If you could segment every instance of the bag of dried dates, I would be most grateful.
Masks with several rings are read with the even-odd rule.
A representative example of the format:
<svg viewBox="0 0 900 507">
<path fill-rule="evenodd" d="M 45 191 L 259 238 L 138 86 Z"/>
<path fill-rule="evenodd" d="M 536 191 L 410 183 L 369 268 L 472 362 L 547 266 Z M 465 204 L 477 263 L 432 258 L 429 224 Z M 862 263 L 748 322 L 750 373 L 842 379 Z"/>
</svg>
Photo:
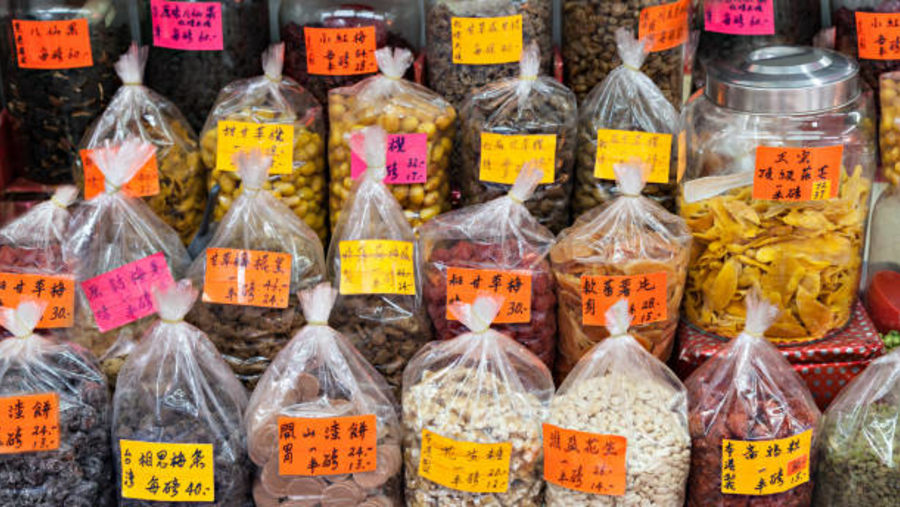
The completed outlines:
<svg viewBox="0 0 900 507">
<path fill-rule="evenodd" d="M 483 202 L 503 195 L 515 180 L 522 163 L 533 159 L 538 160 L 543 173 L 540 185 L 526 203 L 527 208 L 541 223 L 557 233 L 570 224 L 570 203 L 574 177 L 575 139 L 577 116 L 577 103 L 573 92 L 549 76 L 539 76 L 540 63 L 537 43 L 532 43 L 523 51 L 519 76 L 494 82 L 476 90 L 466 98 L 460 111 L 462 148 L 461 189 L 463 203 L 468 205 Z"/>
<path fill-rule="evenodd" d="M 609 201 L 621 193 L 612 168 L 617 163 L 628 162 L 633 156 L 651 166 L 644 192 L 672 212 L 675 208 L 675 194 L 677 183 L 680 153 L 678 135 L 680 128 L 679 113 L 651 79 L 640 70 L 651 46 L 647 40 L 636 40 L 631 31 L 621 28 L 615 32 L 615 40 L 622 63 L 588 94 L 580 110 L 578 126 L 579 145 L 576 166 L 577 182 L 575 186 L 574 208 L 577 215 Z"/>
<path fill-rule="evenodd" d="M 693 373 L 685 382 L 689 400 L 689 418 L 692 443 L 692 462 L 688 488 L 688 506 L 810 506 L 814 484 L 810 475 L 816 464 L 814 449 L 818 434 L 817 424 L 820 413 L 806 384 L 774 345 L 765 339 L 764 334 L 780 311 L 751 292 L 746 297 L 746 324 L 743 332 Z"/>
<path fill-rule="evenodd" d="M 183 280 L 163 291 L 153 291 L 160 316 L 126 360 L 121 370 L 113 402 L 112 438 L 121 506 L 152 506 L 158 501 L 175 502 L 210 502 L 208 505 L 242 507 L 250 504 L 250 466 L 241 417 L 247 405 L 247 393 L 206 335 L 200 330 L 184 321 L 184 317 L 196 300 L 198 293 L 189 280 Z"/>
<path fill-rule="evenodd" d="M 15 309 L 7 307 L 0 308 L 0 323 L 11 336 L 0 341 L 0 425 L 4 431 L 0 443 L 0 505 L 17 507 L 61 505 L 83 507 L 116 505 L 112 493 L 114 489 L 109 437 L 109 392 L 104 375 L 99 371 L 96 360 L 90 353 L 79 346 L 38 334 L 34 330 L 47 307 L 44 303 L 29 300 L 21 302 Z"/>
<path fill-rule="evenodd" d="M 559 323 L 559 356 L 555 367 L 560 381 L 593 345 L 609 336 L 605 318 L 606 310 L 622 297 L 627 298 L 633 319 L 630 333 L 660 360 L 667 361 L 673 347 L 692 243 L 692 237 L 683 219 L 670 213 L 655 201 L 641 195 L 647 166 L 635 163 L 617 165 L 614 169 L 622 194 L 614 200 L 579 217 L 573 226 L 563 231 L 551 251 L 550 257 L 557 284 Z"/>
<path fill-rule="evenodd" d="M 367 505 L 388 507 L 402 504 L 402 481 L 401 430 L 396 401 L 388 384 L 344 336 L 326 324 L 338 292 L 326 282 L 300 293 L 301 304 L 308 323 L 277 356 L 254 391 L 245 418 L 251 459 L 258 466 L 253 492 L 256 505 L 277 505 L 285 502 L 306 505 Z"/>
<path fill-rule="evenodd" d="M 343 334 L 386 379 L 398 395 L 404 366 L 421 346 L 430 340 L 431 334 L 423 303 L 420 254 L 415 244 L 415 236 L 397 200 L 384 182 L 386 174 L 387 133 L 380 126 L 370 126 L 356 132 L 350 138 L 350 150 L 366 162 L 366 171 L 354 185 L 341 213 L 340 221 L 336 225 L 327 256 L 328 274 L 339 293 L 330 321 L 331 326 Z"/>
<path fill-rule="evenodd" d="M 527 164 L 520 172 L 508 194 L 488 202 L 467 207 L 441 215 L 419 229 L 419 245 L 424 261 L 424 297 L 437 338 L 447 340 L 466 332 L 465 326 L 453 317 L 448 308 L 451 303 L 458 301 L 470 303 L 479 295 L 502 295 L 505 299 L 502 309 L 492 324 L 492 328 L 514 339 L 537 355 L 549 368 L 553 367 L 556 351 L 556 306 L 555 285 L 547 256 L 555 240 L 554 234 L 530 214 L 525 204 L 544 175 L 536 165 Z"/>
<path fill-rule="evenodd" d="M 242 185 L 240 194 L 222 220 L 206 247 L 194 261 L 188 275 L 195 285 L 202 288 L 202 301 L 196 304 L 187 317 L 188 321 L 205 332 L 240 379 L 251 390 L 278 352 L 305 323 L 296 294 L 299 290 L 311 287 L 323 280 L 325 270 L 323 248 L 314 231 L 280 200 L 264 189 L 273 160 L 257 150 L 236 153 L 234 160 Z"/>
<path fill-rule="evenodd" d="M 451 340 L 431 342 L 412 359 L 403 374 L 404 461 L 406 468 L 406 500 L 408 506 L 455 505 L 541 506 L 543 498 L 541 424 L 545 419 L 554 388 L 550 370 L 533 354 L 521 345 L 490 327 L 503 305 L 503 297 L 479 296 L 472 304 L 454 302 L 449 311 L 471 331 Z"/>
</svg>

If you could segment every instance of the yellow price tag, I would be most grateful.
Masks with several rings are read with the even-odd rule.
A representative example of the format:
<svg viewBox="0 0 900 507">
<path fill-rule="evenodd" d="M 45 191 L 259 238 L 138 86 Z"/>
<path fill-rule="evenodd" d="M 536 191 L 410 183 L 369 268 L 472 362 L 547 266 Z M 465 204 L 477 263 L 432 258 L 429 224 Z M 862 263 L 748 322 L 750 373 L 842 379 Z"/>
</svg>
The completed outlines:
<svg viewBox="0 0 900 507">
<path fill-rule="evenodd" d="M 193 444 L 150 442 L 120 439 L 121 479 L 122 498 L 155 501 L 178 502 L 215 502 L 214 465 L 213 444 Z"/>
<path fill-rule="evenodd" d="M 511 63 L 520 61 L 523 45 L 523 31 L 522 14 L 502 17 L 453 17 L 451 23 L 453 50 L 453 64 L 482 65 Z"/>
<path fill-rule="evenodd" d="M 785 439 L 748 441 L 724 439 L 722 443 L 721 492 L 725 494 L 748 495 L 760 496 L 785 492 L 809 481 L 810 458 L 812 434 L 812 429 Z"/>
<path fill-rule="evenodd" d="M 351 241 L 341 241 L 339 245 L 340 261 L 340 293 L 347 295 L 372 294 L 386 294 L 415 295 L 414 247 L 412 242 L 391 240 L 355 240 Z"/>
<path fill-rule="evenodd" d="M 646 182 L 668 184 L 671 158 L 672 140 L 672 134 L 599 129 L 597 133 L 597 149 L 594 176 L 599 179 L 610 180 L 615 180 L 614 165 L 628 162 L 636 158 L 647 164 L 652 169 Z"/>
<path fill-rule="evenodd" d="M 293 124 L 275 124 L 232 121 L 220 121 L 217 126 L 217 146 L 216 169 L 222 171 L 236 172 L 238 168 L 234 165 L 233 158 L 234 153 L 257 148 L 273 158 L 273 165 L 268 174 L 291 174 L 293 170 L 294 128 Z"/>
<path fill-rule="evenodd" d="M 509 482 L 510 458 L 512 446 L 510 442 L 485 444 L 479 443 L 458 441 L 444 437 L 427 429 L 423 429 L 418 475 L 445 487 L 456 490 L 475 493 L 503 493 L 508 490 Z"/>
<path fill-rule="evenodd" d="M 536 161 L 543 172 L 543 177 L 540 183 L 545 184 L 553 183 L 555 179 L 555 160 L 557 139 L 555 134 L 523 135 L 508 135 L 492 133 L 481 133 L 480 169 L 479 176 L 479 181 L 512 185 L 515 181 L 525 163 L 532 161 Z"/>
<path fill-rule="evenodd" d="M 676 182 L 680 183 L 683 178 L 687 165 L 687 153 L 686 132 L 680 132 L 678 136 L 678 149 L 677 172 L 677 178 Z"/>
</svg>

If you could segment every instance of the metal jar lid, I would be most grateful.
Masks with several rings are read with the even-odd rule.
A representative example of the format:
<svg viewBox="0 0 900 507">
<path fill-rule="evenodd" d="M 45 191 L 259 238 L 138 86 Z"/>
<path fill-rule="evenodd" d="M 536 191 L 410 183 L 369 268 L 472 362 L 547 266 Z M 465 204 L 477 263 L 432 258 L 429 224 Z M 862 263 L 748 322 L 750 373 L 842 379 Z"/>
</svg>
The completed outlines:
<svg viewBox="0 0 900 507">
<path fill-rule="evenodd" d="M 806 113 L 838 108 L 855 100 L 860 93 L 859 68 L 856 61 L 840 53 L 826 49 L 796 46 L 773 46 L 754 50 L 731 59 L 716 60 L 708 65 L 705 95 L 713 102 L 721 106 L 741 111 L 763 114 L 782 113 Z"/>
</svg>

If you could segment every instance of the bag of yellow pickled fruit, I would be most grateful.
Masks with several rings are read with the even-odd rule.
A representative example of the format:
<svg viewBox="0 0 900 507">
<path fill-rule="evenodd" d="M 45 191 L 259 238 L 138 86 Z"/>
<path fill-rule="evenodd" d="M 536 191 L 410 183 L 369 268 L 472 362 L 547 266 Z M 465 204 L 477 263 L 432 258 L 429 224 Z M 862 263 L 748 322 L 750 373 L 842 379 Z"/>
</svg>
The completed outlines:
<svg viewBox="0 0 900 507">
<path fill-rule="evenodd" d="M 157 149 L 155 157 L 138 173 L 144 189 L 135 193 L 145 199 L 153 211 L 177 232 L 185 244 L 190 242 L 201 223 L 206 202 L 205 176 L 200 159 L 197 135 L 175 104 L 142 84 L 148 49 L 133 44 L 127 53 L 122 55 L 114 67 L 123 83 L 104 112 L 98 117 L 86 132 L 79 146 L 82 154 L 80 162 L 75 168 L 75 178 L 87 200 L 103 191 L 103 180 L 96 166 L 85 156 L 88 151 L 98 148 L 105 142 L 120 143 L 132 136 L 151 143 Z"/>
<path fill-rule="evenodd" d="M 898 120 L 900 116 L 900 72 L 895 71 L 881 74 L 880 78 L 879 95 L 881 116 L 879 132 L 881 159 L 884 177 L 893 185 L 900 185 L 900 124 Z"/>
<path fill-rule="evenodd" d="M 241 192 L 241 182 L 232 158 L 233 153 L 257 147 L 273 158 L 273 166 L 264 188 L 280 199 L 324 241 L 328 231 L 326 204 L 326 184 L 324 142 L 325 131 L 322 107 L 314 97 L 293 80 L 282 75 L 284 59 L 284 43 L 271 46 L 262 56 L 264 75 L 232 82 L 222 89 L 200 135 L 202 160 L 209 172 L 208 184 L 212 198 L 216 201 L 213 221 L 220 221 Z"/>
<path fill-rule="evenodd" d="M 609 336 L 605 319 L 606 310 L 620 298 L 628 299 L 633 321 L 630 333 L 658 358 L 665 362 L 671 354 L 685 282 L 692 240 L 684 220 L 670 213 L 655 201 L 641 195 L 648 167 L 638 164 L 616 164 L 615 171 L 621 196 L 579 217 L 573 226 L 563 231 L 549 254 L 557 283 L 559 335 L 559 353 L 555 369 L 561 381 L 580 359 L 593 345 Z"/>
<path fill-rule="evenodd" d="M 353 181 L 360 178 L 365 169 L 365 161 L 351 152 L 349 134 L 366 126 L 378 125 L 388 132 L 387 173 L 385 181 L 401 206 L 411 226 L 416 227 L 450 208 L 450 181 L 449 167 L 455 133 L 456 110 L 438 94 L 416 83 L 402 79 L 407 69 L 413 63 L 413 56 L 408 49 L 381 48 L 375 52 L 381 73 L 351 86 L 333 89 L 329 93 L 329 120 L 330 124 L 329 161 L 331 176 L 330 200 L 331 224 L 337 224 L 341 211 L 350 193 Z"/>
</svg>

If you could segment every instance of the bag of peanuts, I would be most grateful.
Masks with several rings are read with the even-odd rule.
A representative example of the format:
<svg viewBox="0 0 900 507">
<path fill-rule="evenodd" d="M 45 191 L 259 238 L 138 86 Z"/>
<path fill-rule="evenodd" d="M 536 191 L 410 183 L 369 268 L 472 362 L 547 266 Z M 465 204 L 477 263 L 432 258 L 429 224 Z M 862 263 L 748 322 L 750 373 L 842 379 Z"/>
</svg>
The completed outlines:
<svg viewBox="0 0 900 507">
<path fill-rule="evenodd" d="M 548 507 L 580 505 L 649 505 L 683 507 L 690 464 L 690 435 L 688 427 L 687 392 L 675 374 L 627 332 L 631 319 L 627 300 L 621 298 L 606 311 L 606 319 L 610 337 L 592 348 L 577 364 L 551 401 L 547 422 L 544 426 L 544 476 L 548 483 L 546 502 Z M 602 453 L 588 452 L 593 447 L 604 449 Z"/>
<path fill-rule="evenodd" d="M 241 417 L 248 403 L 247 393 L 206 335 L 200 330 L 184 321 L 185 315 L 194 303 L 199 293 L 189 280 L 182 280 L 165 290 L 152 293 L 159 310 L 159 318 L 148 330 L 123 365 L 113 400 L 112 443 L 121 505 L 149 505 L 141 500 L 170 502 L 177 497 L 191 502 L 204 501 L 212 505 L 240 507 L 250 504 L 251 489 L 250 465 Z M 157 477 L 158 488 L 148 487 L 148 476 Z M 143 458 L 147 453 L 151 456 L 149 467 Z M 174 473 L 170 470 L 176 467 L 184 469 Z"/>
<path fill-rule="evenodd" d="M 419 244 L 424 264 L 424 298 L 437 338 L 447 340 L 466 332 L 466 328 L 449 313 L 448 306 L 457 301 L 471 303 L 477 295 L 497 295 L 505 298 L 503 307 L 491 327 L 529 348 L 551 369 L 555 360 L 557 326 L 555 284 L 547 256 L 556 239 L 553 233 L 538 222 L 525 205 L 544 174 L 536 165 L 525 164 L 508 194 L 482 204 L 473 205 L 441 215 L 419 228 Z"/>
<path fill-rule="evenodd" d="M 612 201 L 579 217 L 573 226 L 563 231 L 551 251 L 550 257 L 557 284 L 559 323 L 559 355 L 556 365 L 557 380 L 562 380 L 580 359 L 593 345 L 609 336 L 605 318 L 606 310 L 622 297 L 629 301 L 629 310 L 633 318 L 630 334 L 660 360 L 665 361 L 671 356 L 693 239 L 683 219 L 670 213 L 655 201 L 641 195 L 647 167 L 636 163 L 616 165 L 615 172 L 621 195 Z"/>
<path fill-rule="evenodd" d="M 242 186 L 241 192 L 221 221 L 206 247 L 194 261 L 187 276 L 202 290 L 202 301 L 196 304 L 187 317 L 188 321 L 205 332 L 246 387 L 252 390 L 267 367 L 290 338 L 305 323 L 296 294 L 299 290 L 311 287 L 324 279 L 325 269 L 323 248 L 315 232 L 282 201 L 263 189 L 272 164 L 272 158 L 256 149 L 237 153 L 234 160 Z"/>
<path fill-rule="evenodd" d="M 300 293 L 301 304 L 308 323 L 277 356 L 254 391 L 245 418 L 251 460 L 258 466 L 252 493 L 257 505 L 278 505 L 280 501 L 305 505 L 368 505 L 389 507 L 402 504 L 402 483 L 401 428 L 397 410 L 397 402 L 385 380 L 341 334 L 326 325 L 338 292 L 328 283 L 324 283 Z"/>
<path fill-rule="evenodd" d="M 820 413 L 806 384 L 778 349 L 764 337 L 765 330 L 777 319 L 779 310 L 751 291 L 746 297 L 747 315 L 744 331 L 694 372 L 685 382 L 688 393 L 690 430 L 692 439 L 691 468 L 688 489 L 688 506 L 720 506 L 740 504 L 750 506 L 810 506 L 813 493 L 812 473 L 816 467 L 815 443 L 819 436 L 817 425 Z"/>
<path fill-rule="evenodd" d="M 341 213 L 341 217 L 334 230 L 327 256 L 328 275 L 339 292 L 330 320 L 331 326 L 343 334 L 386 379 L 398 396 L 404 367 L 417 350 L 431 338 L 422 295 L 420 254 L 415 244 L 415 236 L 398 202 L 384 181 L 386 171 L 387 133 L 381 127 L 371 126 L 354 133 L 350 139 L 351 150 L 365 161 L 366 169 L 363 175 L 354 185 Z"/>
<path fill-rule="evenodd" d="M 580 110 L 578 125 L 579 146 L 576 167 L 577 182 L 575 186 L 574 205 L 575 213 L 579 215 L 614 198 L 621 193 L 613 171 L 614 165 L 636 157 L 650 166 L 645 193 L 671 211 L 675 210 L 675 195 L 680 164 L 684 164 L 684 152 L 679 141 L 680 121 L 679 113 L 649 77 L 640 71 L 651 45 L 650 38 L 636 40 L 630 30 L 621 27 L 615 34 L 616 42 L 623 64 L 614 70 L 588 94 Z"/>
<path fill-rule="evenodd" d="M 73 215 L 64 249 L 66 257 L 77 260 L 77 291 L 74 324 L 70 332 L 73 340 L 91 350 L 101 361 L 101 365 L 113 387 L 124 358 L 152 320 L 156 309 L 151 295 L 153 287 L 164 288 L 173 284 L 174 279 L 184 275 L 191 261 L 179 235 L 155 214 L 146 202 L 129 194 L 126 190 L 127 186 L 153 157 L 157 149 L 152 144 L 132 137 L 116 145 L 106 142 L 91 152 L 90 157 L 105 182 L 103 192 L 82 204 Z"/>
<path fill-rule="evenodd" d="M 537 189 L 526 203 L 528 210 L 545 226 L 557 233 L 570 224 L 570 205 L 573 184 L 577 117 L 576 98 L 573 92 L 549 76 L 539 76 L 540 58 L 537 43 L 532 43 L 522 53 L 519 76 L 500 80 L 477 89 L 467 96 L 460 110 L 462 163 L 460 173 L 461 198 L 465 205 L 481 203 L 505 194 L 516 178 L 524 162 L 536 160 L 544 175 Z"/>
<path fill-rule="evenodd" d="M 503 298 L 480 296 L 472 303 L 454 302 L 449 311 L 471 331 L 451 340 L 430 342 L 412 359 L 404 372 L 402 404 L 404 431 L 404 458 L 406 473 L 406 500 L 408 506 L 459 505 L 542 506 L 542 424 L 545 419 L 554 388 L 550 371 L 531 351 L 489 326 L 503 306 Z"/>
<path fill-rule="evenodd" d="M 456 111 L 449 103 L 436 93 L 416 83 L 403 79 L 404 74 L 413 61 L 412 53 L 406 49 L 381 48 L 375 52 L 381 73 L 348 87 L 332 89 L 328 94 L 330 131 L 329 146 L 329 162 L 331 173 L 330 207 L 332 224 L 337 224 L 354 181 L 359 179 L 365 169 L 365 161 L 352 153 L 349 141 L 349 134 L 365 126 L 378 125 L 388 133 L 385 181 L 400 204 L 411 226 L 416 227 L 450 208 L 450 178 L 449 169 L 456 127 Z"/>
<path fill-rule="evenodd" d="M 216 203 L 212 218 L 217 222 L 222 219 L 242 191 L 240 178 L 233 160 L 233 153 L 257 147 L 273 158 L 273 165 L 264 188 L 280 199 L 325 242 L 328 232 L 328 218 L 326 209 L 325 122 L 321 105 L 295 81 L 282 75 L 284 59 L 284 43 L 278 43 L 270 47 L 262 56 L 264 75 L 232 82 L 221 90 L 200 134 L 201 155 L 204 164 L 209 173 L 208 184 L 211 197 Z"/>
<path fill-rule="evenodd" d="M 131 46 L 114 66 L 123 84 L 115 94 L 106 109 L 87 130 L 79 146 L 81 161 L 74 166 L 74 176 L 87 200 L 104 191 L 104 179 L 87 154 L 107 142 L 119 143 L 130 137 L 136 137 L 156 146 L 156 155 L 146 166 L 141 168 L 132 185 L 127 190 L 131 195 L 144 198 L 154 212 L 177 232 L 186 245 L 190 242 L 201 223 L 207 198 L 205 176 L 201 162 L 196 133 L 175 104 L 142 84 L 149 47 Z"/>
</svg>

